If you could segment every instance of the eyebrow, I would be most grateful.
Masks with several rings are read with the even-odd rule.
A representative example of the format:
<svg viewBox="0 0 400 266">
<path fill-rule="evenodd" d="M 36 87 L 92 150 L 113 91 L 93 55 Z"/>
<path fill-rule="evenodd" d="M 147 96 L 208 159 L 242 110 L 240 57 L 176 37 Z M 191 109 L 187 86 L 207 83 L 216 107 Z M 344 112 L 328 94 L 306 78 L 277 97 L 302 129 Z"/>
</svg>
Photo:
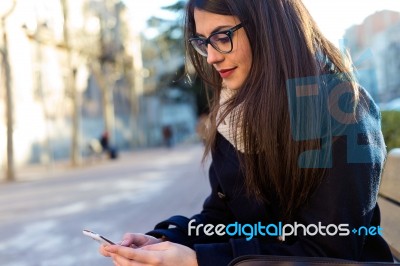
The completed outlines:
<svg viewBox="0 0 400 266">
<path fill-rule="evenodd" d="M 210 34 L 211 35 L 214 33 L 221 31 L 225 28 L 230 28 L 235 26 L 229 25 L 220 25 L 222 26 L 218 26 L 215 28 L 213 30 Z M 195 32 L 196 36 L 203 37 L 207 37 L 197 32 L 196 33 Z"/>
</svg>

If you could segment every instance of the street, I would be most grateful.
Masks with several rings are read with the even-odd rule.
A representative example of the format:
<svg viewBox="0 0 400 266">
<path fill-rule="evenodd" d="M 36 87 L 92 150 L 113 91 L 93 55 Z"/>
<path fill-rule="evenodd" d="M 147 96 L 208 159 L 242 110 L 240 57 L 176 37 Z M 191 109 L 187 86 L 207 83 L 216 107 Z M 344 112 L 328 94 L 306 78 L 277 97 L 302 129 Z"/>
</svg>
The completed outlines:
<svg viewBox="0 0 400 266">
<path fill-rule="evenodd" d="M 67 266 L 71 265 L 88 266 L 112 265 L 111 260 L 98 254 L 98 243 L 82 234 L 83 228 L 99 233 L 116 242 L 120 240 L 125 232 L 148 232 L 157 222 L 177 214 L 190 216 L 200 211 L 202 203 L 209 192 L 207 173 L 209 164 L 201 165 L 201 159 L 203 148 L 200 144 L 186 144 L 171 149 L 161 148 L 122 154 L 118 160 L 113 161 L 105 159 L 88 163 L 84 166 L 76 169 L 57 169 L 36 172 L 24 181 L 0 184 L 0 266 Z"/>
</svg>

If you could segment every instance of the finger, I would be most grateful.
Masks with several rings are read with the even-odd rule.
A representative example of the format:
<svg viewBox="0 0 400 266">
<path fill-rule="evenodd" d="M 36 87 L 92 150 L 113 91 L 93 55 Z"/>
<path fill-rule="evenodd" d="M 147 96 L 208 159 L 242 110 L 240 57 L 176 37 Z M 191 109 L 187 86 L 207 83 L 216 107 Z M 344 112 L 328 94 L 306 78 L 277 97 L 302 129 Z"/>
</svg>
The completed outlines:
<svg viewBox="0 0 400 266">
<path fill-rule="evenodd" d="M 113 262 L 115 266 L 149 266 L 149 264 L 143 263 L 136 261 L 130 260 L 122 256 L 116 255 L 118 254 L 113 254 L 112 256 Z"/>
<path fill-rule="evenodd" d="M 108 251 L 112 253 L 111 256 L 119 255 L 129 260 L 132 260 L 146 264 L 158 264 L 160 260 L 159 259 L 157 255 L 158 255 L 156 251 L 151 251 L 140 248 L 138 249 L 134 249 L 126 247 L 121 246 L 117 246 L 113 245 L 115 246 L 108 246 L 104 248 Z"/>
<path fill-rule="evenodd" d="M 99 253 L 104 256 L 109 257 L 110 257 L 110 253 L 105 250 L 106 245 L 102 244 L 103 245 L 100 245 L 99 249 Z"/>
<path fill-rule="evenodd" d="M 114 253 L 111 257 L 113 260 L 113 264 L 116 266 L 131 265 L 135 263 L 133 262 L 134 263 L 129 263 L 132 262 L 128 260 L 115 254 Z"/>
<path fill-rule="evenodd" d="M 140 249 L 150 251 L 164 251 L 170 249 L 172 245 L 172 243 L 168 241 L 163 241 L 165 242 L 162 242 L 150 245 L 145 246 L 140 248 Z"/>
</svg>

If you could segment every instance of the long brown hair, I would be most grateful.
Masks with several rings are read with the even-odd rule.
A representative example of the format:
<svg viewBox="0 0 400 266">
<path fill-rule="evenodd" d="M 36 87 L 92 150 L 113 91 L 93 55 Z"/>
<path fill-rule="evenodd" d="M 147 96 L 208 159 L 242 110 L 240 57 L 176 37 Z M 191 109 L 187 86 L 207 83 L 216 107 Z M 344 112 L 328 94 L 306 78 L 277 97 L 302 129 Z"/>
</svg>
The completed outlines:
<svg viewBox="0 0 400 266">
<path fill-rule="evenodd" d="M 300 0 L 189 0 L 186 11 L 185 39 L 192 37 L 197 32 L 193 14 L 195 8 L 218 14 L 235 16 L 244 24 L 244 28 L 250 42 L 252 53 L 252 65 L 250 73 L 245 82 L 226 106 L 224 117 L 240 104 L 240 116 L 233 119 L 244 121 L 241 130 L 245 152 L 239 156 L 244 173 L 247 192 L 263 202 L 269 202 L 271 192 L 276 194 L 281 206 L 283 220 L 291 220 L 299 208 L 306 203 L 326 172 L 325 167 L 319 168 L 316 161 L 313 167 L 299 167 L 299 155 L 305 151 L 320 148 L 319 140 L 308 140 L 294 139 L 290 121 L 290 112 L 303 112 L 307 110 L 313 113 L 313 117 L 302 122 L 306 128 L 319 129 L 329 118 L 328 112 L 314 112 L 327 106 L 328 91 L 320 89 L 320 97 L 313 102 L 308 102 L 308 106 L 297 106 L 295 110 L 289 108 L 287 87 L 288 81 L 305 77 L 314 77 L 328 73 L 342 73 L 348 80 L 352 80 L 350 65 L 337 48 L 325 38 Z M 218 122 L 216 113 L 220 110 L 219 101 L 222 80 L 214 68 L 206 63 L 206 59 L 194 51 L 190 44 L 186 43 L 187 58 L 206 85 L 213 88 L 213 95 L 210 111 L 211 125 L 209 137 L 206 141 L 206 154 L 214 147 Z M 357 100 L 357 87 L 350 81 L 350 86 Z"/>
</svg>

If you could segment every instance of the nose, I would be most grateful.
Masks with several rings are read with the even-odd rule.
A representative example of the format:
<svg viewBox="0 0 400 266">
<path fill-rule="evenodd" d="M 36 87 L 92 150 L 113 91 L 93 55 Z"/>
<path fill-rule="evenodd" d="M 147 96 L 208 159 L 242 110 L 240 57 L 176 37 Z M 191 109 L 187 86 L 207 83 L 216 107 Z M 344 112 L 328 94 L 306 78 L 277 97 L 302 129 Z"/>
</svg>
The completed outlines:
<svg viewBox="0 0 400 266">
<path fill-rule="evenodd" d="M 207 59 L 207 63 L 211 65 L 219 62 L 223 61 L 224 57 L 224 55 L 218 51 L 211 45 L 209 44 L 207 47 L 207 54 L 208 52 Z"/>
</svg>

